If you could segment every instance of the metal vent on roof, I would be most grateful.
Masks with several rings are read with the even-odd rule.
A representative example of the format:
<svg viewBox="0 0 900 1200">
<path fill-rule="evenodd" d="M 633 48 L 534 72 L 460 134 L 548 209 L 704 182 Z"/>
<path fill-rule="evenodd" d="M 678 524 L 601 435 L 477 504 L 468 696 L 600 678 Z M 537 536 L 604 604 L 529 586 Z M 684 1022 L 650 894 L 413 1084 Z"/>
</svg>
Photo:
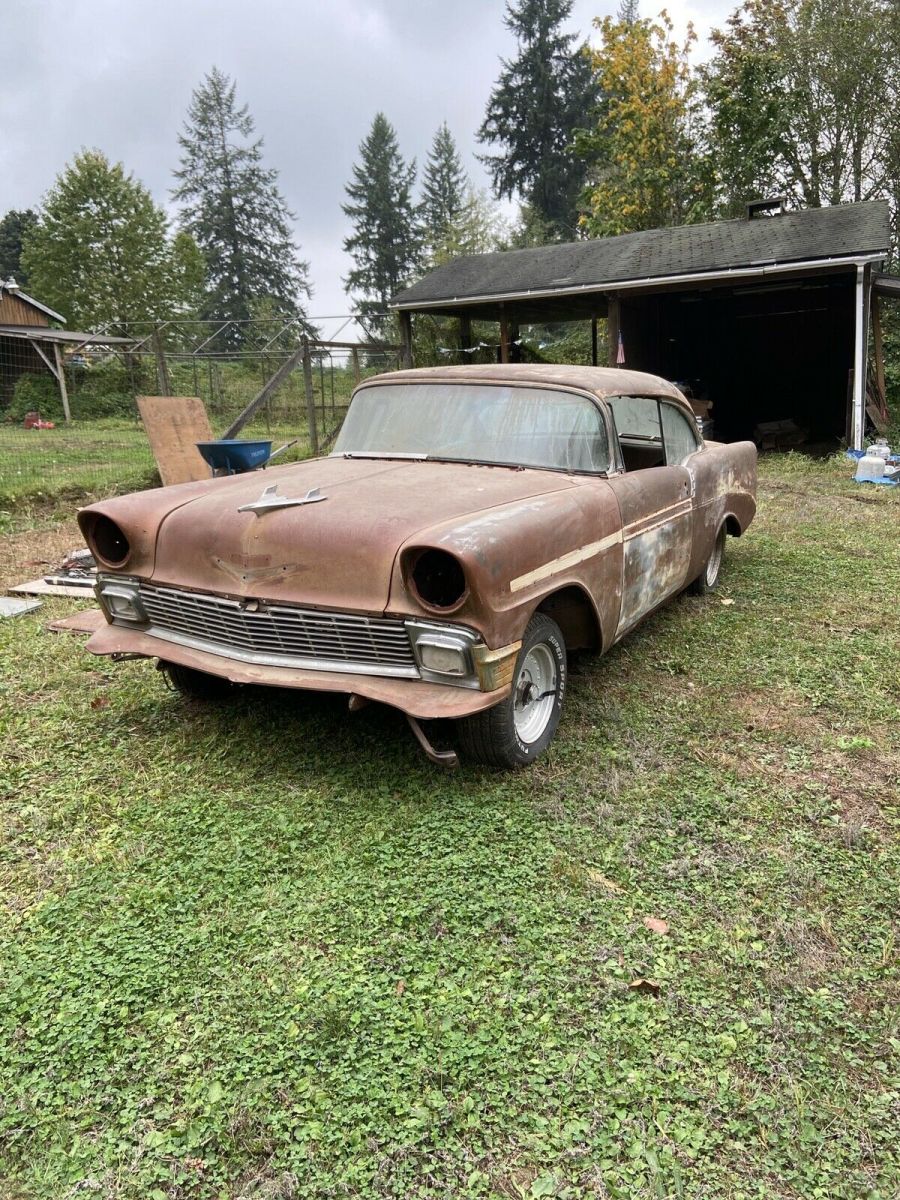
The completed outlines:
<svg viewBox="0 0 900 1200">
<path fill-rule="evenodd" d="M 784 215 L 786 200 L 786 196 L 768 198 L 755 200 L 746 204 L 746 219 L 750 221 L 766 215 Z"/>
</svg>

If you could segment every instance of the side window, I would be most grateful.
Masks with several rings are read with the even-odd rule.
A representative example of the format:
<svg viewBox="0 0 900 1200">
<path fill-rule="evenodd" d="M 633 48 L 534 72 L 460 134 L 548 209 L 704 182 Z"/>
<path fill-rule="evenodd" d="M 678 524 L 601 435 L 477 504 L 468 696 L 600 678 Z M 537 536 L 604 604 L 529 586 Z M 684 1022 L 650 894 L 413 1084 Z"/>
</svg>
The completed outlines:
<svg viewBox="0 0 900 1200">
<path fill-rule="evenodd" d="M 691 423 L 683 413 L 670 404 L 662 403 L 660 406 L 662 418 L 662 427 L 666 464 L 671 465 L 679 465 L 698 449 L 699 443 Z"/>
<path fill-rule="evenodd" d="M 654 397 L 632 396 L 614 396 L 607 399 L 613 418 L 626 471 L 640 470 L 664 465 L 665 460 L 658 399 Z"/>
</svg>

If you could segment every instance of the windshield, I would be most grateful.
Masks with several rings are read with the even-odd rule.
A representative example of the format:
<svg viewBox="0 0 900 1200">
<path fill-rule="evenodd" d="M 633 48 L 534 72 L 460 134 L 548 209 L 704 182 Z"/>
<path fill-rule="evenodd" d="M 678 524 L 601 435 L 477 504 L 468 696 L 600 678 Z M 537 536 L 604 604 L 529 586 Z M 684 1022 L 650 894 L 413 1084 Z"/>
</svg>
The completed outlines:
<svg viewBox="0 0 900 1200">
<path fill-rule="evenodd" d="M 355 395 L 335 446 L 334 454 L 396 455 L 583 472 L 607 471 L 609 459 L 607 436 L 601 412 L 587 397 L 561 391 L 524 386 L 457 383 L 412 383 L 369 386 Z"/>
</svg>

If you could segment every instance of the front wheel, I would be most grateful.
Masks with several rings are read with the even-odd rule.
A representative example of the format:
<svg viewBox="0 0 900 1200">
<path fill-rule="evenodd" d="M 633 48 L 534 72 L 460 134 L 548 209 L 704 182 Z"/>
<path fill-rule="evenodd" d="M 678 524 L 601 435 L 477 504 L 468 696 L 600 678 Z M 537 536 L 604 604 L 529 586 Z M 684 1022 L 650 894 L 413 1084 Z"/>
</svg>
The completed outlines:
<svg viewBox="0 0 900 1200">
<path fill-rule="evenodd" d="M 549 745 L 558 727 L 567 683 L 567 661 L 564 641 L 558 625 L 543 613 L 536 613 L 528 624 L 516 665 L 512 690 L 507 698 L 492 708 L 463 719 L 457 723 L 461 747 L 466 757 L 486 765 L 499 768 L 518 768 L 535 760 Z"/>
<path fill-rule="evenodd" d="M 699 595 L 705 595 L 712 591 L 717 585 L 720 577 L 726 540 L 726 528 L 723 523 L 718 532 L 712 550 L 700 574 L 689 587 L 690 592 Z"/>
</svg>

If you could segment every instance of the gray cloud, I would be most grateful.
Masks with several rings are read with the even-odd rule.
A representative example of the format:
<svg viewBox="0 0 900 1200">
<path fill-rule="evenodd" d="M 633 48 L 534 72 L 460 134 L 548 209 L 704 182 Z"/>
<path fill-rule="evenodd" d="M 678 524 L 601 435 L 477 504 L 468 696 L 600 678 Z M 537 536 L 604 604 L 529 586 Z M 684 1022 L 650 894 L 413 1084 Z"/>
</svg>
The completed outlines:
<svg viewBox="0 0 900 1200">
<path fill-rule="evenodd" d="M 297 237 L 312 269 L 314 314 L 345 314 L 350 307 L 340 279 L 349 267 L 340 245 L 348 230 L 340 206 L 357 151 L 376 111 L 383 110 L 396 127 L 404 155 L 423 161 L 436 126 L 446 118 L 462 149 L 474 183 L 485 186 L 485 173 L 475 158 L 475 136 L 501 57 L 515 49 L 503 23 L 502 0 L 279 0 L 158 0 L 150 6 L 127 0 L 0 0 L 0 212 L 35 205 L 63 166 L 81 146 L 96 146 L 131 169 L 165 205 L 178 155 L 177 136 L 192 89 L 213 63 L 237 79 L 240 100 L 247 103 L 265 140 L 266 160 L 279 170 L 281 188 L 297 217 Z M 678 0 L 668 6 L 678 22 L 693 18 L 701 30 L 722 19 L 731 6 L 719 0 Z M 588 36 L 592 17 L 615 10 L 616 0 L 576 0 L 572 28 Z"/>
</svg>

